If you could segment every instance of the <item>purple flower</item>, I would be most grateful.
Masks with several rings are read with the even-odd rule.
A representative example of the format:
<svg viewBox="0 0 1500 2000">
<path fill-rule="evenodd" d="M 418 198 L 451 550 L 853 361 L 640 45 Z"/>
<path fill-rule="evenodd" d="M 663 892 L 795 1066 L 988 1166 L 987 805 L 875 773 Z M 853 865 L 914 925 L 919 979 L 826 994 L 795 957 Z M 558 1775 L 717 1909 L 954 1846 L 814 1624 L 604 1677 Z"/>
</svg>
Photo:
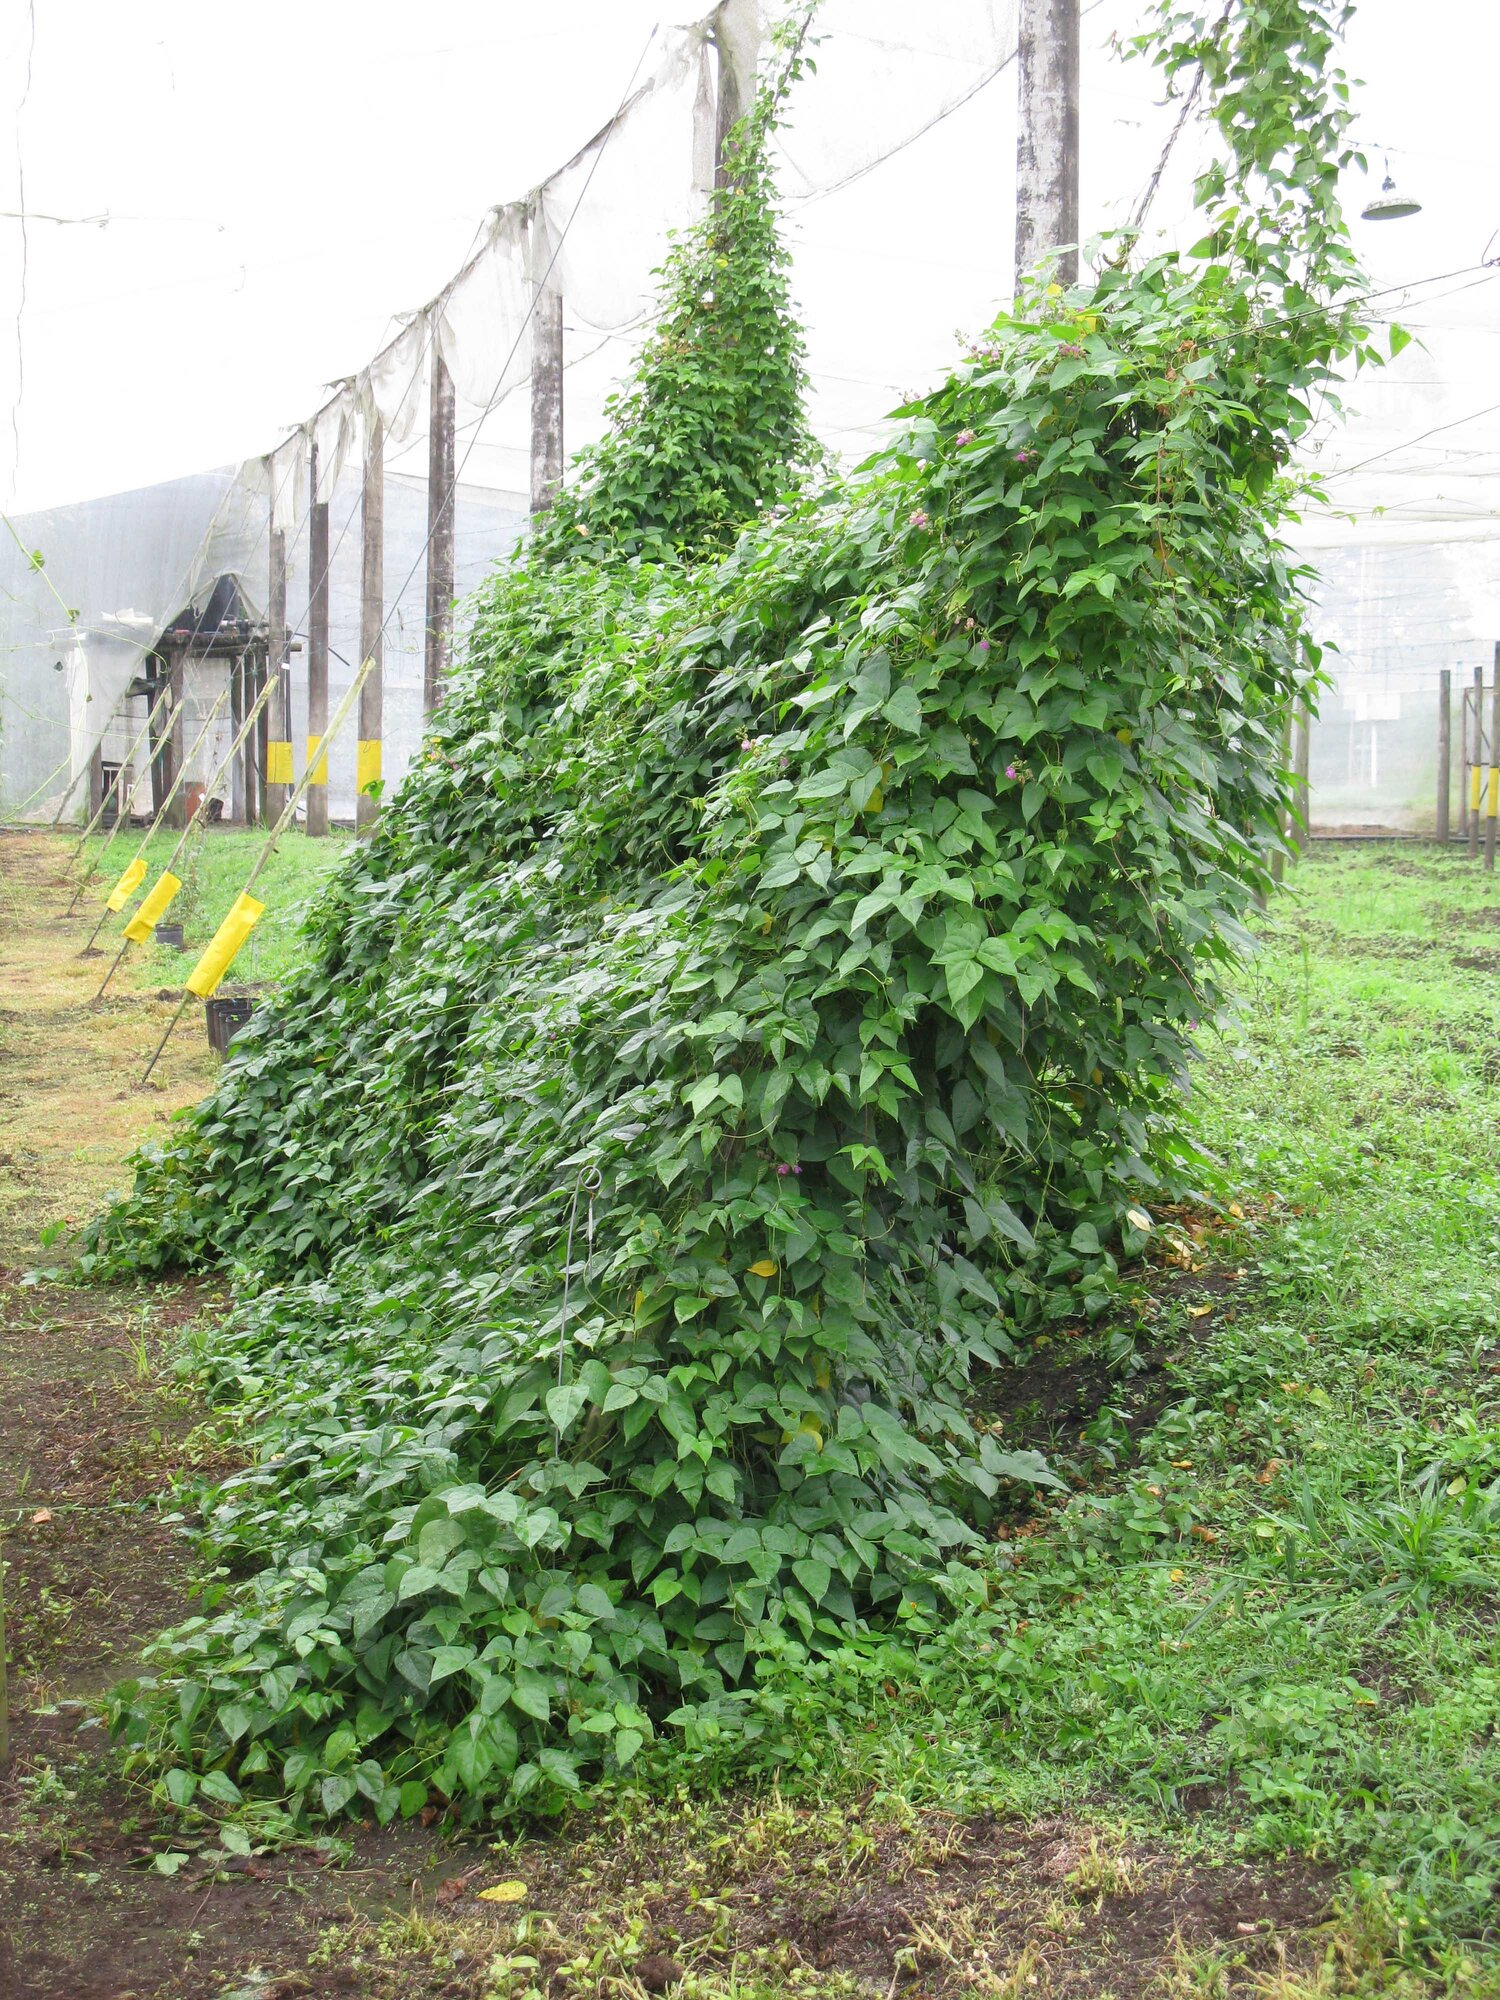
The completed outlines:
<svg viewBox="0 0 1500 2000">
<path fill-rule="evenodd" d="M 1070 358 L 1082 358 L 1085 350 L 1081 344 L 1070 342 L 1065 342 L 1060 345 L 1059 351 L 1060 355 Z"/>
<path fill-rule="evenodd" d="M 989 649 L 990 643 L 987 638 L 981 638 L 977 643 L 978 650 L 985 651 Z"/>
<path fill-rule="evenodd" d="M 778 1177 L 785 1177 L 793 1170 L 785 1163 L 778 1163 L 776 1170 Z"/>
<path fill-rule="evenodd" d="M 741 740 L 740 747 L 743 753 L 751 750 L 753 746 L 750 738 L 746 737 Z"/>
<path fill-rule="evenodd" d="M 791 1168 L 792 1175 L 801 1177 L 802 1169 L 800 1164 L 793 1164 Z"/>
<path fill-rule="evenodd" d="M 1018 775 L 1016 767 L 1012 764 L 1007 766 L 1005 774 L 1007 778 L 1012 780 L 1016 779 Z"/>
<path fill-rule="evenodd" d="M 974 442 L 977 434 L 970 430 L 965 429 L 959 432 L 955 439 L 955 445 L 961 448 Z"/>
<path fill-rule="evenodd" d="M 929 525 L 929 517 L 923 509 L 917 508 L 910 513 L 909 520 L 910 525 L 918 529 L 926 529 Z"/>
<path fill-rule="evenodd" d="M 1015 452 L 1014 457 L 1016 463 L 1023 466 L 1031 464 L 1035 461 L 1037 454 L 1034 450 L 1023 447 Z"/>
</svg>

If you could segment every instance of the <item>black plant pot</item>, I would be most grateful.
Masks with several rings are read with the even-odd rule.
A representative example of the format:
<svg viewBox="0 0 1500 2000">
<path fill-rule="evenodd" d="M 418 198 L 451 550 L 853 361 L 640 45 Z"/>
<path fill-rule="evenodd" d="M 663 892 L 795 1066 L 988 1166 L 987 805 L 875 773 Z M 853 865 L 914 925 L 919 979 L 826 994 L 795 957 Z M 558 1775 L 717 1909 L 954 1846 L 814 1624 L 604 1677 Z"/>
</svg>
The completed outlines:
<svg viewBox="0 0 1500 2000">
<path fill-rule="evenodd" d="M 255 1003 L 249 996 L 216 997 L 206 1001 L 206 1022 L 208 1039 L 211 1047 L 221 1055 L 226 1054 L 234 1037 L 250 1018 Z"/>
<path fill-rule="evenodd" d="M 162 922 L 154 926 L 154 939 L 158 946 L 181 951 L 184 947 L 184 931 L 182 922 Z"/>
</svg>

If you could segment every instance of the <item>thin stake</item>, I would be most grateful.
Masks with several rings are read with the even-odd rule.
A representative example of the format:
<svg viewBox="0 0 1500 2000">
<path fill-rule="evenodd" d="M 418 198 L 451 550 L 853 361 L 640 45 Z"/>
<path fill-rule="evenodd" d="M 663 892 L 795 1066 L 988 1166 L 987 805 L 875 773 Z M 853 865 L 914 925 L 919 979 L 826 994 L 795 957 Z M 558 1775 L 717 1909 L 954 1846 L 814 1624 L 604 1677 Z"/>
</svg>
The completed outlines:
<svg viewBox="0 0 1500 2000">
<path fill-rule="evenodd" d="M 126 754 L 125 763 L 131 763 L 141 743 L 145 738 L 170 692 L 169 685 L 164 682 L 156 702 L 149 711 L 145 722 Z M 103 806 L 102 800 L 99 809 L 87 824 L 75 847 L 64 864 L 64 873 L 73 866 L 102 818 Z M 132 797 L 136 788 L 132 785 Z"/>
<path fill-rule="evenodd" d="M 285 805 L 253 865 L 240 893 L 248 894 L 274 852 L 309 784 L 312 766 L 308 766 L 302 777 L 290 791 Z M 330 748 L 358 698 L 361 688 L 376 663 L 366 658 L 338 705 L 324 737 L 324 746 Z M 192 996 L 186 990 L 179 1005 L 139 1081 L 137 1088 L 143 1088 L 163 1053 Z"/>
<path fill-rule="evenodd" d="M 101 755 L 105 740 L 114 725 L 115 717 L 112 709 L 109 717 L 91 749 L 88 757 L 68 785 L 52 822 L 53 831 L 57 828 L 81 780 L 91 769 L 95 759 Z"/>
<path fill-rule="evenodd" d="M 1490 739 L 1490 763 L 1486 793 L 1485 868 L 1488 873 L 1495 869 L 1497 825 L 1497 791 L 1500 787 L 1500 641 L 1495 646 Z"/>
<path fill-rule="evenodd" d="M 206 820 L 210 794 L 226 769 L 230 767 L 254 727 L 259 714 L 272 693 L 272 683 L 268 680 L 264 685 L 254 705 L 243 718 L 226 754 L 203 787 L 203 795 L 160 873 L 172 872 L 194 833 Z M 93 1003 L 97 1005 L 126 954 L 130 940 L 126 938 L 115 961 L 107 972 Z"/>
<path fill-rule="evenodd" d="M 216 721 L 229 696 L 228 683 L 213 703 L 190 749 L 178 762 L 174 778 L 158 812 L 143 836 L 130 865 L 144 857 L 151 841 L 160 829 L 186 779 L 188 765 Z M 90 947 L 110 912 L 105 908 L 88 943 Z M 177 715 L 185 704 L 185 696 L 177 706 Z"/>
</svg>

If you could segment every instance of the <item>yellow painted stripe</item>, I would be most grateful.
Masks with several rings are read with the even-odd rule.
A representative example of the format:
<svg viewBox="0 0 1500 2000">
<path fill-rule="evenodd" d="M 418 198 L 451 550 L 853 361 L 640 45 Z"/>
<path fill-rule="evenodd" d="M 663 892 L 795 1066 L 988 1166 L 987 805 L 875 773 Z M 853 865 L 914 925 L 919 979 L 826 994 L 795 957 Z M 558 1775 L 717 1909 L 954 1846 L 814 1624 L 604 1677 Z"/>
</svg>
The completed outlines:
<svg viewBox="0 0 1500 2000">
<path fill-rule="evenodd" d="M 327 756 L 322 737 L 309 735 L 306 741 L 306 750 L 307 782 L 311 785 L 327 785 Z"/>
<path fill-rule="evenodd" d="M 164 871 L 142 902 L 133 918 L 124 928 L 124 936 L 133 943 L 144 944 L 150 940 L 155 925 L 163 915 L 182 886 L 181 880 L 170 872 Z"/>
<path fill-rule="evenodd" d="M 357 745 L 357 791 L 361 794 L 367 793 L 382 779 L 382 742 L 378 739 L 361 739 Z"/>
<path fill-rule="evenodd" d="M 295 782 L 291 742 L 282 740 L 272 740 L 267 743 L 266 758 L 266 782 L 270 784 L 289 785 Z"/>
<path fill-rule="evenodd" d="M 242 894 L 236 901 L 186 981 L 188 990 L 205 999 L 212 996 L 263 911 L 264 904 L 248 894 Z"/>
<path fill-rule="evenodd" d="M 1491 766 L 1488 775 L 1486 817 L 1493 818 L 1497 817 L 1497 804 L 1500 804 L 1500 767 Z"/>
<path fill-rule="evenodd" d="M 134 891 L 145 878 L 147 871 L 147 864 L 144 858 L 137 858 L 128 865 L 110 893 L 107 902 L 107 910 L 116 913 L 120 912 Z"/>
<path fill-rule="evenodd" d="M 1480 767 L 1476 764 L 1471 766 L 1470 779 L 1470 810 L 1477 814 L 1479 810 L 1481 793 L 1481 774 Z"/>
</svg>

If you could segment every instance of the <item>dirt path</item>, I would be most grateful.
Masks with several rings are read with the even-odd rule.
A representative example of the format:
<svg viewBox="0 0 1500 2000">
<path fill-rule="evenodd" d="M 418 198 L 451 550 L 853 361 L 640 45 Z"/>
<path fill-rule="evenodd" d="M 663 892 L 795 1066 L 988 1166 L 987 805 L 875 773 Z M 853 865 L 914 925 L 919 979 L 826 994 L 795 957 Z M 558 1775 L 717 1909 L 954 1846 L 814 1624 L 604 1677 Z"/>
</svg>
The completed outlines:
<svg viewBox="0 0 1500 2000">
<path fill-rule="evenodd" d="M 203 1093 L 216 1062 L 207 1047 L 201 1007 L 190 1007 L 145 1092 L 136 1083 L 172 1014 L 186 964 L 162 953 L 165 1000 L 111 992 L 97 1013 L 90 1004 L 111 959 L 102 953 L 80 955 L 100 910 L 100 897 L 91 893 L 72 919 L 64 915 L 72 890 L 62 873 L 70 844 L 54 835 L 0 834 L 0 1261 L 28 1264 L 40 1257 L 42 1231 L 48 1223 L 83 1220 L 119 1182 L 128 1152 L 157 1124 Z M 112 922 L 102 934 L 107 943 L 118 926 Z"/>
</svg>

